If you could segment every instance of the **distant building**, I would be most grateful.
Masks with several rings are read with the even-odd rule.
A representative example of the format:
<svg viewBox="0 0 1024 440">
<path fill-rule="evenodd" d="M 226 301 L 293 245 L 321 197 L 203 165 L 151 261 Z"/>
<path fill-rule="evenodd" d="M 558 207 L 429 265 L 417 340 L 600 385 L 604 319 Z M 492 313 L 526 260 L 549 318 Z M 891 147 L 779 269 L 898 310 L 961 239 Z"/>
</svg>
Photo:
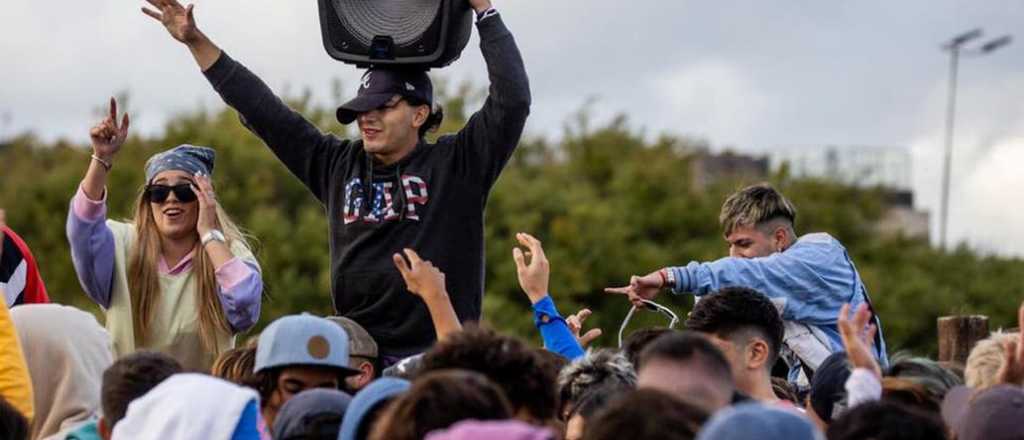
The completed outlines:
<svg viewBox="0 0 1024 440">
<path fill-rule="evenodd" d="M 876 227 L 879 233 L 887 235 L 900 235 L 928 240 L 929 236 L 930 215 L 927 211 L 915 210 L 914 205 L 914 195 L 911 188 L 911 159 L 907 149 L 895 147 L 839 146 L 828 146 L 819 148 L 781 148 L 774 151 L 771 156 L 772 167 L 778 169 L 785 166 L 792 177 L 810 177 L 828 179 L 859 187 L 870 188 L 880 187 L 886 191 L 886 211 Z"/>
<path fill-rule="evenodd" d="M 706 151 L 700 151 L 695 153 L 690 163 L 691 186 L 700 191 L 717 182 L 726 181 L 733 181 L 754 182 L 767 180 L 770 170 L 770 160 L 768 156 L 758 157 L 739 154 L 729 151 L 717 154 Z"/>
</svg>

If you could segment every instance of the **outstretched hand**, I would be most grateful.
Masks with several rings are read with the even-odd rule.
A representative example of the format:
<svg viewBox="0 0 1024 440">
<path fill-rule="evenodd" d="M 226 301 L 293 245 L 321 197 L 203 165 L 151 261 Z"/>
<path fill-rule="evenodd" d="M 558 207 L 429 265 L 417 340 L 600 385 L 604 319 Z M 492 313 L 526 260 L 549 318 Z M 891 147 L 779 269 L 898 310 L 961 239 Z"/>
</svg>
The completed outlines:
<svg viewBox="0 0 1024 440">
<path fill-rule="evenodd" d="M 424 260 L 413 250 L 408 248 L 403 250 L 408 261 L 399 253 L 393 254 L 393 262 L 403 277 L 408 291 L 426 300 L 447 295 L 445 284 L 445 274 L 433 265 L 430 261 Z"/>
<path fill-rule="evenodd" d="M 877 328 L 871 321 L 872 314 L 867 303 L 861 303 L 850 318 L 850 304 L 843 304 L 837 319 L 837 324 L 849 361 L 854 368 L 863 368 L 869 370 L 881 381 L 882 375 L 881 369 L 871 349 Z"/>
<path fill-rule="evenodd" d="M 111 97 L 109 107 L 109 114 L 99 123 L 90 130 L 90 137 L 94 154 L 104 160 L 109 162 L 112 158 L 120 149 L 127 137 L 130 121 L 127 113 L 124 114 L 119 125 L 117 115 L 117 104 L 115 98 Z"/>
<path fill-rule="evenodd" d="M 518 247 L 513 248 L 513 258 L 516 264 L 518 280 L 521 288 L 526 294 L 533 305 L 547 297 L 549 290 L 550 267 L 540 241 L 529 234 L 523 233 L 517 233 L 516 238 L 521 245 L 527 248 L 526 252 Z"/>
<path fill-rule="evenodd" d="M 582 328 L 585 321 L 593 312 L 589 309 L 584 308 L 578 312 L 566 318 L 566 323 L 573 334 L 581 346 L 585 348 L 589 346 L 589 344 L 602 335 L 603 331 L 601 329 L 597 328 L 592 329 L 581 335 Z"/>
<path fill-rule="evenodd" d="M 157 10 L 154 10 L 146 7 L 142 7 L 142 12 L 156 20 L 162 23 L 172 37 L 183 43 L 188 44 L 198 41 L 201 35 L 196 25 L 193 12 L 194 4 L 190 4 L 186 7 L 176 0 L 145 0 Z"/>
<path fill-rule="evenodd" d="M 621 287 L 610 287 L 604 289 L 606 293 L 612 293 L 626 295 L 635 306 L 640 307 L 643 305 L 642 300 L 651 300 L 655 298 L 661 289 L 665 287 L 664 279 L 660 271 L 656 271 L 643 276 L 632 276 L 629 285 Z"/>
<path fill-rule="evenodd" d="M 1018 325 L 1020 330 L 1016 341 L 1011 341 L 1003 345 L 1004 353 L 1004 362 L 997 374 L 999 383 L 1016 385 L 1020 386 L 1024 385 L 1024 302 L 1018 310 Z"/>
</svg>

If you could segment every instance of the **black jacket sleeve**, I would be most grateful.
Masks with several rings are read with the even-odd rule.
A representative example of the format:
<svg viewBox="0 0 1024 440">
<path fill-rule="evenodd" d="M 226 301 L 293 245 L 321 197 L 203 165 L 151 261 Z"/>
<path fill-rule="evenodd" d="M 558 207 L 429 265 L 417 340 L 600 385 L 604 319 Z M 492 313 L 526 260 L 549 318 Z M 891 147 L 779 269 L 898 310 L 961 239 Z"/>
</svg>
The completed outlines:
<svg viewBox="0 0 1024 440">
<path fill-rule="evenodd" d="M 489 94 L 482 108 L 471 116 L 465 127 L 456 136 L 456 148 L 468 159 L 467 168 L 478 170 L 482 183 L 488 187 L 492 185 L 518 145 L 529 111 L 531 99 L 527 74 L 521 55 L 512 35 L 503 22 L 500 15 L 495 15 L 478 22 L 481 50 L 486 63 L 490 82 Z"/>
<path fill-rule="evenodd" d="M 322 132 L 297 112 L 288 107 L 263 81 L 245 67 L 223 52 L 219 58 L 204 74 L 213 87 L 227 104 L 239 112 L 243 123 L 264 142 L 292 173 L 306 185 L 318 200 L 324 204 L 329 193 L 328 186 L 334 182 L 331 176 L 337 161 L 342 159 L 350 146 L 350 142 Z"/>
</svg>

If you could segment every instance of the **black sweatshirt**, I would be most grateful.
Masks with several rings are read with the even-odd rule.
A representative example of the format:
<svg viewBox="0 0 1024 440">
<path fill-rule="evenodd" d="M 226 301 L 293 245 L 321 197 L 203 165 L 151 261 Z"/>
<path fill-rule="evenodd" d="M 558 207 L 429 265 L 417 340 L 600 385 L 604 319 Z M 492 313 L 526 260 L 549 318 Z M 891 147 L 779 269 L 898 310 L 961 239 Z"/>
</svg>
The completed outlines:
<svg viewBox="0 0 1024 440">
<path fill-rule="evenodd" d="M 350 141 L 326 134 L 283 103 L 258 77 L 224 53 L 204 74 L 226 103 L 238 111 L 245 125 L 259 137 L 325 207 L 329 222 L 333 301 L 336 312 L 354 320 L 367 329 L 379 345 L 382 356 L 404 356 L 424 351 L 436 338 L 430 315 L 422 301 L 408 291 L 390 256 L 408 246 L 445 272 L 449 295 L 460 321 L 479 320 L 484 286 L 484 213 L 489 191 L 518 144 L 529 110 L 531 99 L 523 61 L 512 36 L 498 15 L 481 20 L 477 25 L 491 85 L 484 107 L 472 116 L 464 128 L 456 134 L 441 137 L 436 144 L 422 142 L 407 156 L 391 166 L 375 164 L 363 149 L 361 140 Z"/>
</svg>

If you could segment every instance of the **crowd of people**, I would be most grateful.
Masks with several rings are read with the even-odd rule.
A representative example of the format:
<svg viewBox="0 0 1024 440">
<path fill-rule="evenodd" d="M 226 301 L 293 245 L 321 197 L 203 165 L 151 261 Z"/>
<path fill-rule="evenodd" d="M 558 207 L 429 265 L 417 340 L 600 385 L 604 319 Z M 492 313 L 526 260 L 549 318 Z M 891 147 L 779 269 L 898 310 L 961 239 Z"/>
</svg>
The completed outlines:
<svg viewBox="0 0 1024 440">
<path fill-rule="evenodd" d="M 1024 434 L 1014 417 L 1024 414 L 1024 340 L 1020 333 L 996 333 L 976 345 L 963 366 L 888 354 L 881 321 L 846 247 L 827 233 L 796 234 L 797 207 L 767 183 L 742 188 L 724 201 L 719 221 L 730 252 L 718 260 L 661 268 L 605 290 L 636 310 L 666 310 L 654 301 L 663 290 L 697 297 L 682 325 L 637 329 L 614 347 L 593 346 L 601 330 L 583 328 L 589 310 L 563 317 L 549 282 L 552 268 L 540 239 L 518 232 L 511 260 L 543 347 L 479 324 L 484 286 L 483 222 L 488 193 L 517 146 L 531 103 L 525 66 L 512 35 L 489 0 L 471 0 L 491 83 L 489 98 L 461 131 L 428 143 L 424 135 L 442 120 L 429 77 L 422 71 L 374 66 L 364 75 L 356 98 L 337 109 L 341 123 L 358 123 L 362 138 L 351 142 L 323 132 L 285 105 L 259 78 L 216 46 L 196 25 L 192 7 L 173 0 L 149 0 L 143 10 L 190 50 L 210 85 L 325 208 L 328 218 L 334 316 L 321 317 L 299 311 L 276 319 L 256 335 L 246 335 L 260 319 L 264 279 L 248 237 L 218 202 L 213 184 L 216 148 L 178 145 L 148 159 L 129 220 L 107 219 L 108 177 L 129 134 L 130 118 L 111 99 L 109 114 L 91 130 L 92 155 L 81 183 L 71 196 L 67 218 L 69 252 L 84 293 L 104 310 L 104 320 L 70 306 L 50 303 L 39 268 L 26 243 L 9 228 L 0 209 L 0 423 L 2 439 L 416 440 L 811 439 L 1018 439 Z"/>
</svg>

